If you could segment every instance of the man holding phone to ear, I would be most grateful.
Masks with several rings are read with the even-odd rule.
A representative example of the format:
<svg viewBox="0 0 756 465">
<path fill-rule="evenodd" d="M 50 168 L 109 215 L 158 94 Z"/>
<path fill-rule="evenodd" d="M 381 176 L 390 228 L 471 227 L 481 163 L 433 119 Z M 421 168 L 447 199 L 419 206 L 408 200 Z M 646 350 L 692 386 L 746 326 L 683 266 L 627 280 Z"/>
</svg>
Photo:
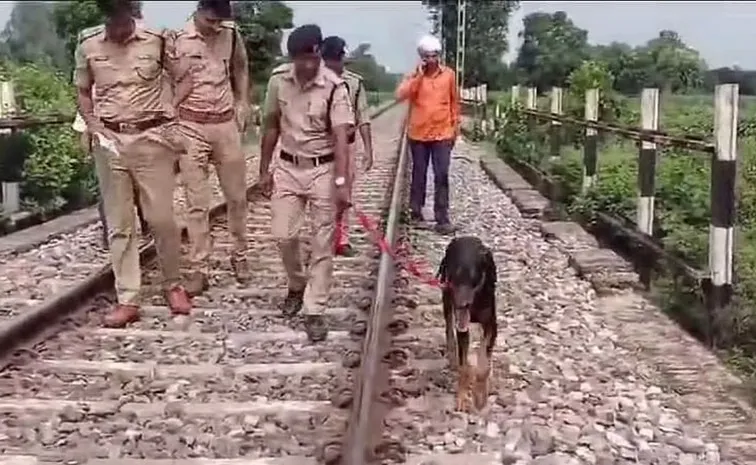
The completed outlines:
<svg viewBox="0 0 756 465">
<path fill-rule="evenodd" d="M 456 229 L 449 219 L 449 179 L 448 174 L 452 149 L 459 134 L 460 122 L 459 96 L 454 71 L 440 63 L 441 43 L 435 36 L 425 36 L 420 41 L 417 48 L 422 62 L 411 75 L 407 75 L 396 91 L 396 98 L 400 101 L 409 100 L 410 110 L 408 129 L 409 144 L 412 155 L 412 174 L 410 194 L 411 220 L 418 222 L 423 222 L 422 209 L 425 202 L 428 163 L 432 163 L 434 174 L 434 212 L 436 223 L 436 231 L 441 234 L 453 234 Z"/>
</svg>

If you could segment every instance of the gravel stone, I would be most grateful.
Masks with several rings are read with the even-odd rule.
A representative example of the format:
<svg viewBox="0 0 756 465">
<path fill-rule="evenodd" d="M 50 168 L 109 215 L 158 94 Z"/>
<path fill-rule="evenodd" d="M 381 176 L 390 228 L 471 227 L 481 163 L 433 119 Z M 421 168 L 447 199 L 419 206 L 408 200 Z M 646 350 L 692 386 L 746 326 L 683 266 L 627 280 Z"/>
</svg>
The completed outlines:
<svg viewBox="0 0 756 465">
<path fill-rule="evenodd" d="M 454 411 L 455 374 L 446 369 L 435 375 L 412 377 L 413 388 L 405 391 L 406 405 L 389 413 L 385 421 L 389 432 L 400 439 L 410 453 L 446 452 L 453 453 L 499 452 L 503 464 L 602 465 L 632 463 L 653 464 L 720 463 L 719 447 L 706 435 L 703 419 L 693 419 L 686 409 L 696 409 L 695 404 L 682 407 L 680 399 L 664 387 L 660 377 L 633 354 L 619 346 L 618 336 L 595 316 L 596 294 L 588 282 L 580 279 L 569 265 L 567 254 L 541 236 L 538 220 L 523 218 L 508 196 L 493 184 L 477 163 L 481 149 L 459 140 L 450 169 L 451 218 L 460 228 L 456 235 L 477 235 L 493 250 L 498 270 L 497 304 L 499 334 L 492 362 L 491 393 L 487 407 L 479 413 L 468 414 Z M 400 271 L 400 277 L 409 281 L 394 295 L 395 317 L 407 321 L 410 329 L 437 327 L 442 335 L 443 318 L 439 291 Z M 420 268 L 433 275 L 450 238 L 435 234 L 430 227 L 404 227 L 401 239 Z M 416 358 L 445 358 L 442 337 L 405 343 L 400 336 L 395 339 L 395 347 L 404 345 L 405 357 L 394 357 L 397 364 L 410 367 Z M 433 179 L 429 172 L 429 191 L 424 216 L 432 219 Z M 473 326 L 471 354 L 481 337 L 477 328 Z"/>
<path fill-rule="evenodd" d="M 0 276 L 0 317 L 12 317 L 39 303 L 44 300 L 73 286 L 80 280 L 109 263 L 109 254 L 102 246 L 102 226 L 96 223 L 84 227 L 74 232 L 57 237 L 31 250 L 18 254 L 7 252 L 0 255 L 0 268 L 4 271 Z M 257 179 L 259 158 L 254 152 L 247 150 L 247 179 Z M 183 222 L 185 206 L 184 188 L 176 188 L 174 200 L 177 217 Z M 214 202 L 222 200 L 222 193 L 215 172 L 211 170 L 210 182 Z M 15 305 L 3 302 L 7 299 L 15 301 Z"/>
<path fill-rule="evenodd" d="M 372 298 L 377 261 L 376 246 L 355 228 L 353 245 L 359 253 L 354 259 L 336 258 L 337 281 L 330 303 L 336 307 L 327 319 L 332 329 L 348 333 L 346 338 L 332 338 L 320 344 L 305 343 L 301 318 L 286 318 L 275 309 L 285 290 L 285 279 L 278 252 L 270 235 L 270 208 L 268 203 L 257 199 L 250 204 L 247 226 L 250 234 L 250 262 L 253 278 L 247 287 L 236 284 L 228 258 L 232 243 L 223 220 L 213 223 L 211 290 L 193 302 L 197 308 L 193 315 L 173 320 L 167 310 L 145 309 L 144 319 L 124 330 L 101 330 L 102 308 L 111 302 L 106 295 L 61 324 L 58 332 L 30 350 L 18 352 L 0 376 L 0 395 L 3 399 L 95 402 L 99 404 L 74 404 L 53 412 L 35 407 L 0 417 L 0 451 L 5 454 L 31 455 L 52 463 L 83 463 L 91 459 L 221 459 L 247 457 L 316 456 L 324 438 L 342 438 L 354 393 L 354 371 L 359 365 L 364 333 L 364 300 Z M 399 107 L 373 123 L 377 163 L 354 197 L 369 214 L 381 215 L 395 167 L 397 134 L 403 115 Z M 1 268 L 11 260 L 26 260 L 39 266 L 35 281 L 13 282 L 12 294 L 19 309 L 33 298 L 50 296 L 41 279 L 59 279 L 63 271 L 78 279 L 84 272 L 72 269 L 75 263 L 98 263 L 94 255 L 74 256 L 64 241 L 55 246 L 44 245 L 39 249 L 61 263 L 71 263 L 70 269 L 62 271 L 39 261 L 41 251 L 0 259 Z M 143 303 L 165 306 L 155 262 L 148 264 L 143 267 Z M 207 403 L 222 405 L 233 402 L 248 403 L 247 408 L 281 402 L 275 413 L 253 409 L 219 415 L 199 412 L 197 407 Z M 303 366 L 334 361 L 327 369 L 315 368 L 300 372 L 278 372 L 278 364 L 293 363 Z M 88 247 L 96 252 L 100 232 L 93 226 Z M 249 182 L 256 180 L 257 159 L 249 163 Z M 246 292 L 266 289 L 256 297 L 239 297 Z M 340 453 L 340 449 L 324 452 L 328 461 Z M 0 281 L 0 299 L 4 298 L 7 281 Z M 274 335 L 263 341 L 249 341 L 261 334 Z M 309 402 L 317 410 L 299 411 Z M 160 402 L 163 409 L 145 409 Z M 83 238 L 77 237 L 70 245 L 80 244 Z M 417 339 L 407 344 L 422 344 Z"/>
</svg>

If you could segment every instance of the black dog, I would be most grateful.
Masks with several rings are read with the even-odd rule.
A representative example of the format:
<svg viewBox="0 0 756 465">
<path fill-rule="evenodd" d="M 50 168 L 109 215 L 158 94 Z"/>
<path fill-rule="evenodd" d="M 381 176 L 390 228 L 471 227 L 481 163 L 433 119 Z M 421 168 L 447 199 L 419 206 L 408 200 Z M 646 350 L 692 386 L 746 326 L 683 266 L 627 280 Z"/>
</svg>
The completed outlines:
<svg viewBox="0 0 756 465">
<path fill-rule="evenodd" d="M 490 371 L 488 366 L 497 337 L 496 304 L 496 289 L 497 271 L 492 252 L 476 237 L 455 237 L 448 245 L 438 271 L 438 277 L 444 283 L 443 294 L 443 306 L 446 329 L 446 339 L 447 355 L 452 367 L 458 366 L 460 371 L 459 384 L 457 395 L 457 409 L 465 410 L 464 392 L 468 389 L 473 377 L 468 361 L 468 354 L 470 341 L 469 328 L 470 323 L 480 324 L 483 330 L 483 340 L 481 344 L 481 354 L 486 358 L 478 357 L 478 368 L 484 368 L 475 377 L 476 384 L 483 384 L 473 391 L 476 407 L 481 409 L 488 395 L 488 376 Z M 487 367 L 481 367 L 482 362 Z"/>
</svg>

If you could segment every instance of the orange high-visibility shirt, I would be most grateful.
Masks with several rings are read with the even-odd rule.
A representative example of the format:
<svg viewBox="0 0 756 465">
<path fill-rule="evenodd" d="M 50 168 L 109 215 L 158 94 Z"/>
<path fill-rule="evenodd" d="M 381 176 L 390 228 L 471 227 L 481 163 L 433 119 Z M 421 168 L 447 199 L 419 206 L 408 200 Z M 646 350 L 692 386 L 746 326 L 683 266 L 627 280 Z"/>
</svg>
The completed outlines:
<svg viewBox="0 0 756 465">
<path fill-rule="evenodd" d="M 413 74 L 405 78 L 399 86 L 396 92 L 396 98 L 401 101 L 408 100 L 410 105 L 410 112 L 408 126 L 408 137 L 413 140 L 426 141 L 432 141 L 452 139 L 456 137 L 460 122 L 460 114 L 458 90 L 454 71 L 447 67 L 441 66 L 433 75 Z"/>
</svg>

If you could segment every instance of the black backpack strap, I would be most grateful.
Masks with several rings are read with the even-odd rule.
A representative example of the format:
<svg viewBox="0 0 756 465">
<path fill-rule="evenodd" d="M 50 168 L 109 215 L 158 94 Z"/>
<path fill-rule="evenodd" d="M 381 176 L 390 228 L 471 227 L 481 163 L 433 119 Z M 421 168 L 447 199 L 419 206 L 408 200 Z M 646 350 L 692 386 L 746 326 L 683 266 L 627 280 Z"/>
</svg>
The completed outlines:
<svg viewBox="0 0 756 465">
<path fill-rule="evenodd" d="M 229 66 L 230 64 L 230 70 L 233 75 L 233 72 L 234 60 L 237 44 L 237 32 L 236 28 L 232 28 L 232 43 L 230 61 Z"/>
<path fill-rule="evenodd" d="M 340 84 L 335 84 L 332 88 L 327 101 L 326 125 L 326 129 L 329 133 L 332 129 L 331 122 L 331 110 L 336 89 L 337 89 Z M 349 88 L 347 83 L 344 80 L 343 83 L 347 88 L 347 92 L 349 92 Z"/>
<path fill-rule="evenodd" d="M 229 77 L 232 88 L 233 91 L 236 87 L 234 67 L 235 63 L 235 56 L 237 44 L 237 30 L 236 26 L 231 28 L 232 36 L 232 42 L 231 53 L 229 59 Z"/>
<path fill-rule="evenodd" d="M 164 35 L 161 35 L 160 59 L 160 61 L 162 67 L 165 63 L 165 57 L 166 39 Z"/>
</svg>

